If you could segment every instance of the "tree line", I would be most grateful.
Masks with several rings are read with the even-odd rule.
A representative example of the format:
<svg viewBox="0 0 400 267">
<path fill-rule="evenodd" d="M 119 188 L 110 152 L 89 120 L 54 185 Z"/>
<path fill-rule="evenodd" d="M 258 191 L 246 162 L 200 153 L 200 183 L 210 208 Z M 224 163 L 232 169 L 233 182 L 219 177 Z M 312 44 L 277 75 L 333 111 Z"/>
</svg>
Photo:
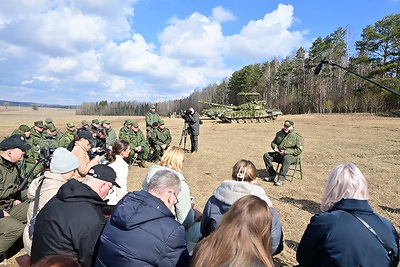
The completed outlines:
<svg viewBox="0 0 400 267">
<path fill-rule="evenodd" d="M 348 41 L 350 33 L 348 29 L 340 27 L 324 38 L 320 37 L 316 38 L 308 51 L 301 47 L 291 55 L 281 59 L 275 58 L 269 61 L 248 65 L 235 72 L 228 78 L 197 91 L 185 98 L 163 102 L 155 103 L 160 114 L 166 116 L 174 112 L 179 113 L 189 107 L 193 107 L 200 112 L 210 106 L 198 103 L 199 100 L 223 104 L 242 104 L 244 100 L 236 94 L 240 92 L 259 92 L 261 99 L 266 101 L 268 107 L 281 109 L 284 114 L 323 113 L 352 113 L 356 112 L 369 113 L 397 113 L 400 109 L 400 97 L 393 94 L 340 68 L 328 65 L 324 65 L 319 75 L 314 75 L 314 69 L 324 58 L 368 78 L 395 91 L 400 92 L 400 13 L 386 16 L 372 25 L 367 26 L 362 30 L 361 40 L 355 42 L 355 55 L 350 55 L 350 45 Z M 83 103 L 80 107 L 79 114 L 90 115 L 117 115 L 138 116 L 145 115 L 152 103 L 133 101 L 125 101 L 113 102 L 102 101 L 94 103 Z"/>
</svg>

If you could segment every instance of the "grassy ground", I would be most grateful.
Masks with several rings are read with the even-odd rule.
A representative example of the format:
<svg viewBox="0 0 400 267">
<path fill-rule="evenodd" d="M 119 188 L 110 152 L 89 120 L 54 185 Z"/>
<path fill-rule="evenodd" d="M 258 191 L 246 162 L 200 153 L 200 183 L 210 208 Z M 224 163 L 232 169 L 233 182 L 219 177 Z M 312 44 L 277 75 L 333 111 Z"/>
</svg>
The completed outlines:
<svg viewBox="0 0 400 267">
<path fill-rule="evenodd" d="M 319 212 L 320 199 L 328 175 L 332 169 L 340 163 L 353 162 L 359 167 L 368 180 L 370 192 L 370 203 L 376 212 L 392 221 L 398 232 L 400 228 L 400 219 L 399 176 L 400 118 L 381 117 L 367 114 L 353 114 L 349 115 L 337 114 L 329 115 L 309 114 L 305 115 L 280 115 L 276 121 L 269 123 L 241 124 L 223 124 L 204 118 L 199 139 L 199 154 L 186 154 L 183 171 L 191 190 L 191 195 L 195 197 L 196 208 L 202 209 L 215 188 L 224 180 L 230 179 L 231 169 L 238 159 L 250 159 L 260 171 L 261 176 L 265 175 L 265 167 L 261 156 L 266 152 L 271 151 L 270 143 L 286 118 L 296 122 L 296 130 L 305 138 L 305 149 L 302 156 L 303 180 L 296 179 L 291 183 L 287 181 L 283 187 L 275 187 L 270 183 L 260 181 L 259 185 L 263 187 L 271 199 L 280 216 L 283 225 L 285 245 L 283 253 L 275 257 L 277 266 L 292 266 L 296 264 L 295 258 L 297 246 L 311 216 Z M 91 120 L 95 116 L 76 116 L 74 110 L 50 109 L 40 109 L 36 111 L 29 109 L 8 108 L 0 107 L 0 120 L 2 124 L 0 131 L 0 137 L 6 136 L 21 124 L 32 126 L 34 121 L 52 117 L 57 127 L 65 131 L 65 122 L 72 121 L 79 125 L 82 119 Z M 139 190 L 147 169 L 131 165 L 129 172 L 129 190 Z M 179 145 L 184 121 L 178 118 L 165 118 L 166 126 L 170 128 L 173 138 L 172 145 Z M 112 122 L 113 128 L 118 131 L 126 117 L 108 117 Z M 130 118 L 138 122 L 142 130 L 145 126 L 144 117 L 135 117 Z M 15 266 L 15 261 L 11 259 L 8 266 Z M 190 148 L 189 136 L 185 147 Z M 102 120 L 106 117 L 96 117 Z"/>
</svg>

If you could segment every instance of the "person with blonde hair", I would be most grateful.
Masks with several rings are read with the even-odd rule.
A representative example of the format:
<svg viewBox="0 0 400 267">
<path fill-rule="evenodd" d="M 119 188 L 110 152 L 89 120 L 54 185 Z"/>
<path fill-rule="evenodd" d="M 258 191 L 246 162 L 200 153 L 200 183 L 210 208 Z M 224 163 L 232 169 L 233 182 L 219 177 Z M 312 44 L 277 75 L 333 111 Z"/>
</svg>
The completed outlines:
<svg viewBox="0 0 400 267">
<path fill-rule="evenodd" d="M 172 211 L 175 213 L 177 221 L 184 225 L 187 233 L 187 240 L 193 242 L 197 242 L 201 238 L 200 229 L 200 225 L 201 213 L 200 213 L 192 208 L 192 202 L 190 198 L 190 192 L 189 187 L 182 172 L 183 163 L 184 159 L 184 152 L 182 148 L 175 146 L 170 146 L 165 152 L 162 158 L 161 157 L 160 165 L 153 165 L 149 170 L 142 184 L 142 189 L 147 190 L 148 185 L 153 176 L 157 171 L 162 170 L 171 170 L 179 176 L 181 183 L 181 190 L 178 196 L 178 201 L 174 206 Z"/>
<path fill-rule="evenodd" d="M 191 266 L 205 266 L 209 267 L 230 266 L 265 266 L 269 267 L 274 266 L 271 250 L 271 227 L 273 218 L 269 206 L 265 200 L 253 195 L 246 195 L 235 202 L 229 210 L 224 215 L 220 224 L 215 231 L 198 243 L 194 249 Z"/>
<path fill-rule="evenodd" d="M 323 195 L 321 207 L 322 213 L 313 216 L 303 235 L 298 248 L 296 257 L 300 267 L 301 266 L 397 266 L 399 259 L 399 238 L 395 229 L 390 221 L 373 212 L 368 200 L 369 196 L 367 182 L 364 176 L 356 165 L 352 163 L 338 165 L 329 175 Z"/>
<path fill-rule="evenodd" d="M 264 200 L 270 208 L 272 215 L 272 220 L 271 247 L 273 255 L 280 253 L 283 249 L 283 237 L 282 226 L 277 212 L 273 207 L 272 203 L 263 188 L 257 186 L 258 174 L 257 170 L 254 164 L 250 160 L 241 159 L 233 166 L 232 173 L 232 179 L 223 181 L 219 187 L 215 189 L 213 195 L 208 200 L 203 211 L 203 214 L 201 222 L 201 234 L 206 237 L 213 231 L 214 231 L 221 222 L 223 216 L 237 200 L 247 195 L 254 195 Z"/>
</svg>

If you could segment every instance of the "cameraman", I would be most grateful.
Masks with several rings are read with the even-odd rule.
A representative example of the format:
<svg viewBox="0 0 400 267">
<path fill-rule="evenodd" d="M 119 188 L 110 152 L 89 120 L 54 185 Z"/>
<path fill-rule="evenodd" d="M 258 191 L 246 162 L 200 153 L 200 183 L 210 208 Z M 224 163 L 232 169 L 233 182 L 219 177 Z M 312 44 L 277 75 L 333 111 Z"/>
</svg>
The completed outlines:
<svg viewBox="0 0 400 267">
<path fill-rule="evenodd" d="M 189 124 L 189 131 L 191 142 L 191 153 L 197 153 L 198 147 L 198 143 L 199 129 L 202 122 L 199 115 L 194 109 L 192 106 L 191 108 L 187 109 L 186 113 L 184 117 L 185 121 Z"/>
</svg>

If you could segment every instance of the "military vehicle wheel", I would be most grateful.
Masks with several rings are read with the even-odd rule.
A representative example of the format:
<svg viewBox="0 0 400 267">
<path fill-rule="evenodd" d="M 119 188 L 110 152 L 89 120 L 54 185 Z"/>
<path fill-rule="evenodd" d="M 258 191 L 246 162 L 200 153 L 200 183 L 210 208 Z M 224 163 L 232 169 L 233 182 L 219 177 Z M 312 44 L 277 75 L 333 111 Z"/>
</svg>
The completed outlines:
<svg viewBox="0 0 400 267">
<path fill-rule="evenodd" d="M 237 121 L 237 123 L 241 123 L 239 124 L 245 123 L 245 120 L 242 118 L 238 118 Z"/>
</svg>

